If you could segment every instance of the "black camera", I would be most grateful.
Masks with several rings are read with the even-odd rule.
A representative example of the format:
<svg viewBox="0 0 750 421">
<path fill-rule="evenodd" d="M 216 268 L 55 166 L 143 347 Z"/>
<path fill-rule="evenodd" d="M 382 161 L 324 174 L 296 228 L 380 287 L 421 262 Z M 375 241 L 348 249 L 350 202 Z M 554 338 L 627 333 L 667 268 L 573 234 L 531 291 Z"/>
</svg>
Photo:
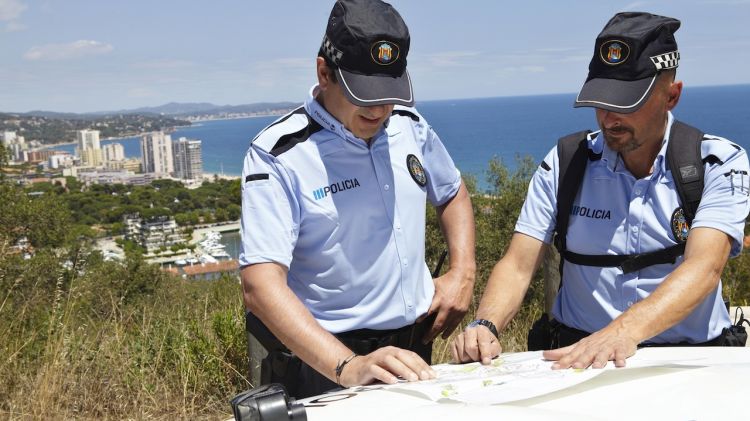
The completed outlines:
<svg viewBox="0 0 750 421">
<path fill-rule="evenodd" d="M 285 389 L 282 385 L 274 383 L 275 384 L 264 385 L 241 393 L 234 397 L 231 401 L 235 421 L 287 421 L 291 420 L 300 421 L 307 421 L 304 405 L 300 403 L 295 403 L 294 399 L 290 399 Z"/>
</svg>

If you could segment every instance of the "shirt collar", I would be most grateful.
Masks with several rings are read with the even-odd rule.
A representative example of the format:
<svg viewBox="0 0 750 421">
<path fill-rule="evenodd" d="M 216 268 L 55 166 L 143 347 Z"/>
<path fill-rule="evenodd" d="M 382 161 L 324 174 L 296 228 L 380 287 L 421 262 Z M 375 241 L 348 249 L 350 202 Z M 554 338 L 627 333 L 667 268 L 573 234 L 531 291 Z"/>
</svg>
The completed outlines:
<svg viewBox="0 0 750 421">
<path fill-rule="evenodd" d="M 361 146 L 367 147 L 367 143 L 354 135 L 339 121 L 324 108 L 316 99 L 320 90 L 319 85 L 315 84 L 310 90 L 307 99 L 304 105 L 306 111 L 313 119 L 325 129 L 348 141 Z M 374 137 L 370 144 L 374 144 L 377 139 L 384 134 L 385 127 L 387 126 L 388 120 Z"/>
<path fill-rule="evenodd" d="M 594 153 L 602 152 L 602 161 L 606 162 L 608 168 L 614 172 L 623 171 L 627 171 L 619 154 L 608 147 L 601 131 L 592 133 L 593 139 L 590 136 L 589 147 Z M 672 113 L 668 111 L 668 117 L 666 129 L 660 150 L 654 162 L 654 173 L 652 177 L 657 175 L 666 173 L 666 164 L 665 155 L 672 124 L 674 119 Z"/>
</svg>

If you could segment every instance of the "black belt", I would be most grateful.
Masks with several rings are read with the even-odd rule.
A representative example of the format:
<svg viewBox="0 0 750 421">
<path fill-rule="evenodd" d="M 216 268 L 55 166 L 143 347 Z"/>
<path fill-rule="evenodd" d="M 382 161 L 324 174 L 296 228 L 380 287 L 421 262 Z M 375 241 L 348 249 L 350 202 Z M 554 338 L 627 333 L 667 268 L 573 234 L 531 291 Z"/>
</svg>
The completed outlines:
<svg viewBox="0 0 750 421">
<path fill-rule="evenodd" d="M 412 349 L 416 343 L 420 343 L 424 334 L 425 334 L 426 328 L 431 326 L 433 317 L 429 317 L 420 323 L 416 323 L 395 329 L 385 330 L 361 329 L 335 334 L 336 338 L 348 347 L 354 352 L 361 355 L 365 355 L 379 348 L 387 346 L 394 346 L 406 349 Z"/>
<path fill-rule="evenodd" d="M 553 341 L 552 348 L 559 348 L 574 344 L 591 334 L 591 333 L 578 329 L 570 327 L 553 319 L 550 322 L 552 330 Z M 705 346 L 725 346 L 725 336 L 731 333 L 729 328 L 725 328 L 719 336 L 711 340 L 699 343 L 689 343 L 684 341 L 677 343 L 641 343 L 637 345 L 638 348 L 649 347 L 682 347 Z"/>
</svg>

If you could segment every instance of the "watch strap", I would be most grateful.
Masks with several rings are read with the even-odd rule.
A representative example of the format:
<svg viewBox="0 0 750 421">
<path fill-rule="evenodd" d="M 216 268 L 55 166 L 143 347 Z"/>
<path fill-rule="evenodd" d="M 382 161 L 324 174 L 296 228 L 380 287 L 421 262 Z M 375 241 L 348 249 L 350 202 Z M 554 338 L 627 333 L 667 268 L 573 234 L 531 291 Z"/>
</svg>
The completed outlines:
<svg viewBox="0 0 750 421">
<path fill-rule="evenodd" d="M 475 319 L 475 320 L 469 323 L 467 327 L 472 328 L 480 325 L 483 326 L 487 327 L 496 338 L 498 338 L 499 334 L 497 329 L 495 325 L 491 321 L 484 319 Z"/>
</svg>

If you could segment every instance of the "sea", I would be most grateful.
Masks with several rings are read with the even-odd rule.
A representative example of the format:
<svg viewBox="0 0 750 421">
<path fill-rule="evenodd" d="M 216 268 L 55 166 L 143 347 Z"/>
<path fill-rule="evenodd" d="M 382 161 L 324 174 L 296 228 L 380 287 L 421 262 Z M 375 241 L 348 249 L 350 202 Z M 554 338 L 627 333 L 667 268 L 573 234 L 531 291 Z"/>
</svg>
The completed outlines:
<svg viewBox="0 0 750 421">
<path fill-rule="evenodd" d="M 497 156 L 511 171 L 516 168 L 517 158 L 529 156 L 538 163 L 556 143 L 556 139 L 566 134 L 585 129 L 597 130 L 593 108 L 572 108 L 575 94 L 565 94 L 454 100 L 428 101 L 417 103 L 417 109 L 434 128 L 462 173 L 475 175 L 480 190 L 487 189 L 486 173 L 490 159 Z M 750 85 L 684 88 L 680 102 L 674 112 L 675 117 L 708 133 L 727 138 L 750 150 Z M 172 134 L 172 138 L 186 137 L 202 140 L 203 172 L 237 176 L 241 175 L 243 158 L 253 137 L 261 130 L 280 117 L 254 117 L 250 118 L 206 121 L 179 128 Z M 140 157 L 140 137 L 101 141 L 102 145 L 110 143 L 122 143 L 126 157 Z M 237 259 L 239 252 L 239 232 L 223 233 L 221 241 L 230 255 Z M 62 145 L 54 148 L 73 153 L 74 145 Z"/>
<path fill-rule="evenodd" d="M 593 108 L 572 108 L 575 94 L 565 94 L 430 101 L 418 102 L 417 109 L 433 127 L 463 174 L 476 175 L 480 191 L 487 188 L 486 173 L 490 159 L 497 156 L 511 171 L 516 168 L 517 158 L 529 156 L 536 162 L 540 161 L 563 135 L 585 129 L 597 130 Z M 750 148 L 750 85 L 700 87 L 684 88 L 680 102 L 674 112 L 675 117 L 708 133 L 727 138 L 746 148 Z M 237 119 L 205 121 L 179 128 L 171 134 L 172 139 L 184 137 L 202 140 L 203 172 L 237 176 L 241 175 L 243 158 L 253 137 L 261 130 L 280 117 L 253 117 Z M 110 143 L 122 143 L 126 157 L 141 157 L 140 137 L 101 141 L 102 145 Z M 73 153 L 74 145 L 62 145 L 54 148 Z"/>
</svg>

